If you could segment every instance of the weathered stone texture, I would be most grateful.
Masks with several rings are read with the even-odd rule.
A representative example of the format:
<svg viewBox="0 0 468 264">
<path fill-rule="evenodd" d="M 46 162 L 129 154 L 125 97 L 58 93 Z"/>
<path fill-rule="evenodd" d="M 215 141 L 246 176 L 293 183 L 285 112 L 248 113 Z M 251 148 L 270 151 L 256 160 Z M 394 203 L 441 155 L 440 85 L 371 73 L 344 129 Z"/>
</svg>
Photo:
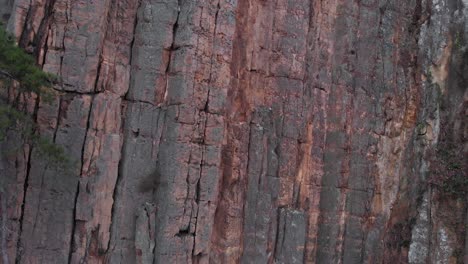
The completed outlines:
<svg viewBox="0 0 468 264">
<path fill-rule="evenodd" d="M 461 155 L 466 155 L 468 2 L 459 0 L 321 0 L 106 0 L 100 1 L 32 0 L 0 1 L 0 18 L 17 38 L 19 45 L 35 56 L 40 67 L 61 77 L 54 100 L 49 104 L 23 94 L 22 102 L 38 123 L 38 133 L 63 147 L 73 164 L 67 169 L 53 167 L 35 149 L 12 132 L 0 146 L 0 249 L 3 263 L 450 263 L 461 262 L 466 249 L 467 200 L 444 197 L 438 186 L 431 184 L 432 153 L 446 137 L 463 146 Z"/>
</svg>

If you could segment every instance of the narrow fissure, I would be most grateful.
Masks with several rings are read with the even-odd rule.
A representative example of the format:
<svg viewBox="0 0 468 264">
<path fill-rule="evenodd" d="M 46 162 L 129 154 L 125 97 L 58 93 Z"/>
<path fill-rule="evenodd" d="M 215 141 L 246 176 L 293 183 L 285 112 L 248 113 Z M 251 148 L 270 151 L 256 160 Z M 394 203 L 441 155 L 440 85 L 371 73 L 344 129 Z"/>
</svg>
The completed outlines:
<svg viewBox="0 0 468 264">
<path fill-rule="evenodd" d="M 19 226 L 20 226 L 18 234 L 18 238 L 16 248 L 16 263 L 20 262 L 22 254 L 22 241 L 23 223 L 27 193 L 29 186 L 29 178 L 31 171 L 31 161 L 32 155 L 34 148 L 32 142 L 29 142 L 29 146 L 27 158 L 26 172 L 25 179 L 23 185 L 23 195 L 21 207 L 21 211 L 19 221 Z M 39 108 L 40 98 L 36 98 L 35 103 L 34 110 L 32 119 L 37 123 L 37 117 Z M 33 136 L 36 132 L 34 128 L 31 133 Z M 23 141 L 23 144 L 27 143 Z"/>
<path fill-rule="evenodd" d="M 91 116 L 92 112 L 94 97 L 93 97 L 90 104 L 88 113 L 86 126 L 85 131 L 85 135 L 81 151 L 81 167 L 79 171 L 77 171 L 78 175 L 77 185 L 74 200 L 73 217 L 71 223 L 72 221 L 72 228 L 70 238 L 69 255 L 69 259 L 68 263 L 71 263 L 74 247 L 75 247 L 74 242 L 75 231 L 77 223 L 76 222 L 76 213 L 77 203 L 80 191 L 80 178 L 81 178 L 84 167 L 85 161 L 84 163 L 84 159 L 87 137 L 89 132 Z"/>
<path fill-rule="evenodd" d="M 0 189 L 0 209 L 1 213 L 0 218 L 1 222 L 0 231 L 2 235 L 0 239 L 1 239 L 1 247 L 0 249 L 2 253 L 2 259 L 4 264 L 9 264 L 8 252 L 7 247 L 7 237 L 6 233 L 8 232 L 6 225 L 7 217 L 7 203 L 6 196 L 7 198 L 6 192 L 2 189 Z"/>
<path fill-rule="evenodd" d="M 214 28 L 212 38 L 213 44 L 213 48 L 211 49 L 215 50 L 214 46 L 216 45 L 216 39 L 218 20 L 218 15 L 221 7 L 220 6 L 220 1 L 218 1 L 217 4 L 214 20 Z M 214 52 L 212 52 L 210 61 L 210 65 L 209 78 L 208 83 L 210 84 L 212 81 L 213 66 L 214 56 L 215 55 Z M 211 90 L 208 90 L 208 99 L 209 97 L 209 91 Z M 208 102 L 205 104 L 208 105 Z"/>
<path fill-rule="evenodd" d="M 35 44 L 35 48 L 33 51 L 35 59 L 40 62 L 45 60 L 45 55 L 46 57 L 48 47 L 47 43 L 48 35 L 49 33 L 47 29 L 49 28 L 50 23 L 50 19 L 53 14 L 54 11 L 53 11 L 56 0 L 51 0 L 46 2 L 44 9 L 44 16 L 41 21 L 37 34 L 34 37 L 33 43 Z M 39 56 L 42 48 L 44 48 L 44 54 L 43 52 L 44 59 L 41 59 Z M 44 63 L 40 63 L 41 66 Z"/>
<path fill-rule="evenodd" d="M 81 167 L 79 172 L 79 176 L 82 176 L 82 172 L 84 171 L 85 161 L 85 153 L 87 140 L 90 127 L 91 123 L 91 119 L 94 101 L 95 97 L 93 95 L 91 98 L 91 102 L 89 108 L 86 125 L 85 130 L 85 135 L 83 143 L 81 150 Z"/>
<path fill-rule="evenodd" d="M 172 30 L 172 36 L 171 45 L 168 50 L 169 54 L 168 58 L 168 62 L 166 66 L 165 73 L 167 76 L 170 70 L 171 62 L 173 54 L 172 55 L 173 51 L 174 51 L 178 49 L 179 48 L 175 46 L 175 41 L 176 35 L 179 25 L 178 26 L 179 21 L 180 11 L 181 5 L 179 0 L 177 6 L 177 14 L 176 19 L 173 25 Z M 167 89 L 167 81 L 166 83 L 166 91 Z"/>
<path fill-rule="evenodd" d="M 209 116 L 205 115 L 205 122 L 204 126 L 202 142 L 200 143 L 201 155 L 199 170 L 200 170 L 199 175 L 196 186 L 195 202 L 196 202 L 198 208 L 197 210 L 194 227 L 194 231 L 193 236 L 195 237 L 197 236 L 196 229 L 197 231 L 198 219 L 198 214 L 200 209 L 201 193 L 201 180 L 203 173 L 204 158 L 205 152 L 204 144 L 205 144 L 206 133 L 206 129 L 208 121 L 208 117 Z M 192 248 L 192 257 L 196 257 L 195 250 L 196 247 L 195 242 Z M 187 232 L 189 233 L 190 225 L 189 223 L 189 227 Z M 201 254 L 202 252 L 198 253 Z"/>
<path fill-rule="evenodd" d="M 60 124 L 60 122 L 64 113 L 62 113 L 62 106 L 64 100 L 66 100 L 61 97 L 63 96 L 60 96 L 58 97 L 59 101 L 58 108 L 57 123 L 56 127 L 54 129 L 53 137 L 52 142 L 55 143 L 56 143 L 56 138 L 57 134 Z"/>
<path fill-rule="evenodd" d="M 80 186 L 79 181 L 76 188 L 75 198 L 74 199 L 73 217 L 71 223 L 72 221 L 72 228 L 71 233 L 69 246 L 68 263 L 71 264 L 72 262 L 72 258 L 74 251 L 75 247 L 74 238 L 76 226 L 77 224 L 75 218 L 76 220 L 76 206 L 80 190 Z"/>
<path fill-rule="evenodd" d="M 189 179 L 190 175 L 190 167 L 192 155 L 192 151 L 190 151 L 188 163 L 188 168 L 186 176 L 186 186 L 187 184 L 186 193 L 186 197 L 184 203 L 183 216 L 184 218 L 186 214 L 187 204 L 187 203 L 190 198 L 189 199 L 190 187 L 190 183 Z M 189 221 L 187 230 L 191 229 L 190 228 L 190 219 L 192 218 L 189 218 Z"/>
<path fill-rule="evenodd" d="M 27 39 L 29 31 L 29 26 L 32 10 L 32 0 L 29 1 L 28 9 L 24 22 L 21 32 L 21 35 L 15 37 L 19 37 L 18 40 L 18 46 L 22 47 L 23 48 L 27 48 Z"/>
<path fill-rule="evenodd" d="M 137 8 L 136 9 L 137 11 L 135 15 L 133 27 L 133 34 L 132 39 L 130 43 L 130 49 L 129 60 L 130 66 L 132 66 L 133 60 L 133 54 L 135 41 L 135 37 L 139 19 L 138 16 L 138 10 L 140 9 L 142 0 L 138 0 Z M 130 90 L 128 89 L 126 94 L 122 97 L 125 99 L 128 92 Z M 131 87 L 131 84 L 130 85 Z"/>
</svg>

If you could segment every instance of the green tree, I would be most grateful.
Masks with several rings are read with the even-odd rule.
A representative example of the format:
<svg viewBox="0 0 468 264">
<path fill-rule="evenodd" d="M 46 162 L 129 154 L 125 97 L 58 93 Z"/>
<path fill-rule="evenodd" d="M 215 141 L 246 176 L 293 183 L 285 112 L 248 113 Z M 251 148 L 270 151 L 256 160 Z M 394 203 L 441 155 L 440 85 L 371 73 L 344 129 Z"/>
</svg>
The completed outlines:
<svg viewBox="0 0 468 264">
<path fill-rule="evenodd" d="M 51 87 L 57 79 L 54 75 L 44 72 L 37 66 L 33 57 L 17 46 L 13 37 L 0 25 L 0 141 L 4 140 L 8 132 L 13 130 L 21 135 L 35 147 L 41 154 L 51 162 L 55 164 L 62 164 L 67 162 L 67 159 L 62 148 L 49 140 L 37 135 L 36 124 L 30 115 L 19 109 L 19 96 L 12 101 L 11 98 L 6 98 L 6 90 L 15 82 L 19 93 L 34 93 L 45 102 L 50 102 L 54 93 Z"/>
</svg>

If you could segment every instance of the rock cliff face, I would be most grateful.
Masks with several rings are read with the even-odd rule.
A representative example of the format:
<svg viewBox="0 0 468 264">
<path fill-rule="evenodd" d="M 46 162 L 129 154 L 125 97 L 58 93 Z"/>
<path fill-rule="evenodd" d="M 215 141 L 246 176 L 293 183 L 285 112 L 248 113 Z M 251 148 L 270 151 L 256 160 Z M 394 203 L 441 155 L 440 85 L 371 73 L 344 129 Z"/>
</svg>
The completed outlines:
<svg viewBox="0 0 468 264">
<path fill-rule="evenodd" d="M 44 70 L 59 75 L 63 81 L 54 88 L 60 92 L 50 104 L 22 94 L 23 100 L 40 127 L 38 133 L 62 146 L 73 164 L 66 168 L 52 167 L 38 152 L 13 133 L 0 145 L 1 223 L 0 231 L 2 263 L 458 263 L 468 263 L 466 177 L 468 94 L 468 1 L 462 0 L 169 0 L 0 0 L 0 16 L 22 47 L 35 56 Z"/>
</svg>

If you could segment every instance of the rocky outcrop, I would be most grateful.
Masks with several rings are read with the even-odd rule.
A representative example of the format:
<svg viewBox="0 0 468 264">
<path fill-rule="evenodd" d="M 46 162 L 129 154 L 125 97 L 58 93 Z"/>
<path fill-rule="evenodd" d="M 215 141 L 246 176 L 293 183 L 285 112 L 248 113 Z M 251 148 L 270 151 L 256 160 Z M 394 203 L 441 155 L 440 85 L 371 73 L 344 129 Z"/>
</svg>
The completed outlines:
<svg viewBox="0 0 468 264">
<path fill-rule="evenodd" d="M 466 158 L 449 161 L 452 156 L 467 156 L 468 3 L 464 0 L 367 0 L 363 1 L 257 0 L 139 0 L 71 1 L 60 0 L 0 1 L 0 15 L 23 48 L 35 56 L 44 70 L 60 76 L 53 102 L 44 102 L 23 94 L 25 106 L 38 123 L 38 133 L 63 147 L 71 162 L 66 168 L 51 165 L 37 150 L 12 132 L 0 146 L 1 255 L 3 263 L 463 263 L 467 256 Z M 443 176 L 447 170 L 455 171 L 462 188 L 447 190 L 453 175 Z M 445 159 L 441 153 L 448 148 L 456 154 Z M 441 171 L 436 165 L 452 166 Z"/>
</svg>

